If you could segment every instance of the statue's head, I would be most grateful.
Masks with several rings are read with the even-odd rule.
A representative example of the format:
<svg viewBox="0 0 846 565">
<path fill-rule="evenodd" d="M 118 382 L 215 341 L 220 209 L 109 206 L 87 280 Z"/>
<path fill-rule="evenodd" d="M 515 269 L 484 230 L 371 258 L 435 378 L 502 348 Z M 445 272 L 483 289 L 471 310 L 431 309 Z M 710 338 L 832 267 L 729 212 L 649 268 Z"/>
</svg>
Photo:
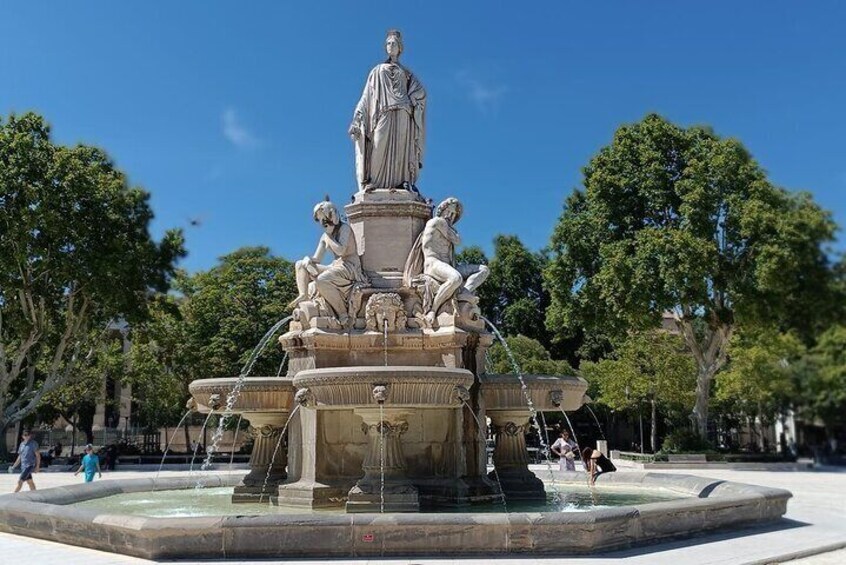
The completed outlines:
<svg viewBox="0 0 846 565">
<path fill-rule="evenodd" d="M 403 45 L 400 30 L 392 29 L 387 32 L 385 42 L 385 47 L 389 58 L 394 59 L 399 57 L 403 50 Z"/>
<path fill-rule="evenodd" d="M 314 206 L 313 213 L 313 217 L 315 221 L 320 223 L 322 227 L 334 226 L 340 223 L 340 217 L 336 207 L 332 202 L 327 199 Z"/>
<path fill-rule="evenodd" d="M 458 199 L 453 197 L 449 197 L 440 203 L 437 207 L 435 213 L 436 216 L 441 217 L 447 220 L 452 224 L 457 223 L 461 217 L 463 212 L 463 208 L 462 205 Z"/>
</svg>

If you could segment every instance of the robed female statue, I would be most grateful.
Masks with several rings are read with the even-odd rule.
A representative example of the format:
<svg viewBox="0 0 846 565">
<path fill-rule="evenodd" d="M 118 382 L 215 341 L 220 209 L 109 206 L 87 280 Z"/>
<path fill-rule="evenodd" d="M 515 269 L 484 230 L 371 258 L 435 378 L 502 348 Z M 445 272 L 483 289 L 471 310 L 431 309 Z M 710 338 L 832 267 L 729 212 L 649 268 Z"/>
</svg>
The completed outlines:
<svg viewBox="0 0 846 565">
<path fill-rule="evenodd" d="M 356 173 L 359 190 L 365 192 L 378 188 L 416 190 L 416 184 L 422 164 L 425 133 L 425 107 L 426 95 L 423 86 L 410 70 L 399 64 L 399 57 L 403 49 L 400 31 L 392 30 L 387 33 L 385 43 L 388 59 L 371 70 L 356 108 L 349 132 L 355 143 L 356 151 Z"/>
</svg>

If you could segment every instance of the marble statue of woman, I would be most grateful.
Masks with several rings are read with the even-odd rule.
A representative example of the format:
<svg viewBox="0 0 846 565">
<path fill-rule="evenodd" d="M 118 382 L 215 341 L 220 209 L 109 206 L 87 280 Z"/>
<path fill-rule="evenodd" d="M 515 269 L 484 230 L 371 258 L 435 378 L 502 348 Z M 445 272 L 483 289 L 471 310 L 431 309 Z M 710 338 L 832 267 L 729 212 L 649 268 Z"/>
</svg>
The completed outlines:
<svg viewBox="0 0 846 565">
<path fill-rule="evenodd" d="M 418 78 L 398 62 L 403 49 L 400 31 L 392 30 L 387 33 L 385 43 L 388 59 L 374 68 L 369 74 L 361 98 L 357 104 L 349 131 L 356 148 L 356 174 L 359 190 L 364 192 L 379 188 L 416 190 L 416 184 L 422 164 L 425 133 L 425 109 L 426 93 Z"/>
</svg>

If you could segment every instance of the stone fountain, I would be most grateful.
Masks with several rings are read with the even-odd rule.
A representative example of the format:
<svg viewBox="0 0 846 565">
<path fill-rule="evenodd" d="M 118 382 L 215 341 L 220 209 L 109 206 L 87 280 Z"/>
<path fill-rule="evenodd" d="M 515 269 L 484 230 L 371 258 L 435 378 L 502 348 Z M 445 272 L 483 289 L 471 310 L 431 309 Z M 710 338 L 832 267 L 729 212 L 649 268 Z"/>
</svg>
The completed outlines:
<svg viewBox="0 0 846 565">
<path fill-rule="evenodd" d="M 485 265 L 456 264 L 455 251 L 461 240 L 456 227 L 464 211 L 459 199 L 448 198 L 435 207 L 416 187 L 424 149 L 426 92 L 418 79 L 397 61 L 403 46 L 398 32 L 390 32 L 386 42 L 389 60 L 371 71 L 349 129 L 355 143 L 357 191 L 344 209 L 347 222 L 328 199 L 315 205 L 312 216 L 322 230 L 315 253 L 296 262 L 298 296 L 293 302 L 293 321 L 279 342 L 289 356 L 287 379 L 251 381 L 235 408 L 259 431 L 250 473 L 232 496 L 235 503 L 268 494 L 276 504 L 315 507 L 345 505 L 347 512 L 419 511 L 421 507 L 460 506 L 499 498 L 499 486 L 488 476 L 486 444 L 478 425 L 492 419 L 496 441 L 494 460 L 503 478 L 502 487 L 507 498 L 544 498 L 544 485 L 528 469 L 524 436 L 531 414 L 516 376 L 483 376 L 485 353 L 494 337 L 486 331 L 475 292 L 489 274 Z M 534 376 L 527 381 L 538 406 L 550 410 L 552 393 L 569 410 L 579 409 L 587 384 L 578 377 Z M 270 494 L 256 490 L 256 478 L 264 479 L 269 464 L 266 452 L 290 412 L 294 393 L 299 407 L 287 431 L 285 458 L 269 476 Z M 217 379 L 192 383 L 191 391 L 203 411 L 209 394 L 226 394 L 233 382 Z"/>
<path fill-rule="evenodd" d="M 298 292 L 289 329 L 278 340 L 290 359 L 286 377 L 211 378 L 192 382 L 190 391 L 198 411 L 243 415 L 255 438 L 248 474 L 107 481 L 0 497 L 0 530 L 148 558 L 329 557 L 586 553 L 778 519 L 784 514 L 790 492 L 688 476 L 621 472 L 601 477 L 600 486 L 676 492 L 677 499 L 572 513 L 553 506 L 539 512 L 473 513 L 470 504 L 498 504 L 500 500 L 544 501 L 545 484 L 529 470 L 525 438 L 536 412 L 577 410 L 585 400 L 586 383 L 578 377 L 484 374 L 485 356 L 495 337 L 486 330 L 475 292 L 489 274 L 485 265 L 457 264 L 454 253 L 461 240 L 456 227 L 464 211 L 459 199 L 448 198 L 435 207 L 416 187 L 424 150 L 426 93 L 419 79 L 398 62 L 403 40 L 394 30 L 386 38 L 387 61 L 372 69 L 348 130 L 355 145 L 357 189 L 343 216 L 328 199 L 315 205 L 312 216 L 321 229 L 315 253 L 296 262 Z M 233 500 L 245 513 L 173 517 L 136 516 L 79 506 L 81 502 L 141 493 L 146 497 L 181 489 L 203 496 L 196 486 L 234 486 Z M 336 508 L 339 512 L 251 514 L 246 503 L 269 501 L 282 507 Z M 583 474 L 559 472 L 557 479 L 569 489 L 585 482 Z M 493 472 L 489 473 L 485 427 L 489 419 L 494 438 Z M 467 506 L 459 513 L 415 514 L 421 510 Z"/>
</svg>

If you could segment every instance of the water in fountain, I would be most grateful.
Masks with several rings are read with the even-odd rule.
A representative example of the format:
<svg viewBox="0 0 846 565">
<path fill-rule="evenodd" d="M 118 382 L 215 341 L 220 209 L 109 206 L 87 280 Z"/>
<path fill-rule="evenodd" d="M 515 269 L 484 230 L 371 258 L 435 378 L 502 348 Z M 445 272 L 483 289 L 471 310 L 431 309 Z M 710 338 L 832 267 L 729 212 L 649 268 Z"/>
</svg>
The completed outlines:
<svg viewBox="0 0 846 565">
<path fill-rule="evenodd" d="M 279 329 L 294 317 L 288 316 L 275 323 L 261 339 L 250 355 L 247 361 L 241 370 L 234 386 L 227 396 L 224 410 L 212 438 L 211 446 L 207 447 L 205 459 L 201 467 L 201 471 L 207 471 L 211 466 L 213 457 L 223 436 L 226 421 L 231 414 L 240 395 L 241 390 L 247 377 L 258 359 Z M 196 487 L 201 487 L 199 480 Z"/>
<path fill-rule="evenodd" d="M 471 413 L 479 431 L 480 438 L 483 445 L 487 446 L 487 438 L 480 420 L 479 420 L 478 416 L 472 408 L 467 402 L 468 401 L 462 399 L 463 406 Z M 500 498 L 505 512 L 507 513 L 508 511 L 505 495 L 496 466 L 494 464 L 493 468 L 494 476 L 498 486 Z M 487 462 L 487 454 L 485 458 Z"/>
<path fill-rule="evenodd" d="M 280 377 L 282 373 L 283 368 L 285 364 L 288 359 L 288 353 L 289 352 L 285 351 L 283 358 L 279 366 L 279 368 L 277 372 L 276 377 Z"/>
<path fill-rule="evenodd" d="M 380 513 L 384 513 L 385 491 L 385 463 L 384 440 L 384 409 L 383 402 L 379 402 L 380 416 L 380 423 L 378 427 L 380 435 Z"/>
<path fill-rule="evenodd" d="M 230 475 L 232 472 L 233 463 L 235 454 L 235 450 L 237 442 L 238 435 L 240 430 L 240 426 L 242 421 L 243 415 L 239 413 L 239 417 L 235 427 L 235 431 L 230 455 L 229 470 Z"/>
<path fill-rule="evenodd" d="M 196 439 L 190 463 L 189 472 L 189 477 L 193 472 L 194 464 L 196 457 L 200 444 L 200 439 L 209 422 L 211 417 L 215 413 L 214 409 L 210 409 L 209 413 L 205 419 Z"/>
<path fill-rule="evenodd" d="M 167 444 L 159 466 L 155 478 L 158 478 L 166 459 L 166 457 L 175 438 L 180 428 L 183 424 L 187 418 L 192 412 L 192 410 L 188 410 L 183 416 L 177 425 L 176 429 L 170 438 Z"/>
<path fill-rule="evenodd" d="M 607 440 L 603 430 L 601 425 L 595 413 L 587 402 L 584 405 L 592 416 L 596 424 L 598 430 L 603 440 Z"/>
<path fill-rule="evenodd" d="M 521 369 L 509 347 L 506 341 L 494 324 L 484 317 L 480 317 L 491 329 L 503 347 L 515 373 L 520 382 L 523 395 L 525 399 L 531 415 L 532 426 L 536 431 L 540 445 L 545 457 L 545 463 L 550 479 L 550 484 L 554 493 L 554 502 L 557 503 L 561 500 L 561 496 L 555 481 L 555 476 L 553 471 L 550 451 L 548 445 L 548 439 L 545 439 L 545 430 L 541 430 L 541 422 L 538 415 L 522 373 Z"/>
<path fill-rule="evenodd" d="M 278 440 L 271 457 L 263 484 L 259 496 L 259 503 L 261 503 L 267 487 L 275 460 L 277 456 L 289 424 L 301 406 L 297 404 L 289 415 L 283 427 Z"/>
<path fill-rule="evenodd" d="M 575 431 L 575 429 L 570 420 L 566 412 L 563 407 L 559 406 L 559 408 L 569 428 L 577 449 L 580 459 L 582 453 Z M 583 465 L 587 468 L 586 462 L 582 461 Z"/>
<path fill-rule="evenodd" d="M 388 323 L 387 319 L 383 319 L 383 337 L 384 359 L 384 365 L 388 367 Z"/>
</svg>

